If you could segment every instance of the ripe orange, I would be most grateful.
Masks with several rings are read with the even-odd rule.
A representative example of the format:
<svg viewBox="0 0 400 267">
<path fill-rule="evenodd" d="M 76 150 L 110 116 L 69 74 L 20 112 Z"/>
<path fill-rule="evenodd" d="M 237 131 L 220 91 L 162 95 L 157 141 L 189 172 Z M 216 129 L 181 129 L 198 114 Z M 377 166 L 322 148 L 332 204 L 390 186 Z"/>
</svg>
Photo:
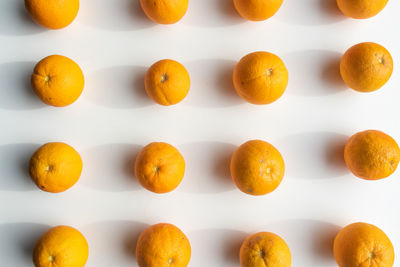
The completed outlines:
<svg viewBox="0 0 400 267">
<path fill-rule="evenodd" d="M 77 230 L 72 227 L 66 226 L 57 226 L 49 230 L 42 235 L 37 242 L 34 248 L 33 255 L 33 262 L 36 267 L 49 267 L 53 266 L 62 267 L 84 267 L 88 258 L 89 250 L 88 244 L 84 236 Z"/>
<path fill-rule="evenodd" d="M 344 154 L 345 162 L 354 175 L 367 180 L 376 180 L 386 178 L 395 172 L 400 160 L 400 148 L 394 139 L 388 135 L 382 132 L 374 130 L 367 130 L 356 134 L 351 137 L 346 144 Z"/>
<path fill-rule="evenodd" d="M 240 263 L 242 267 L 259 267 L 263 266 L 274 267 L 291 267 L 291 254 L 289 248 L 283 239 L 277 235 L 273 233 L 265 232 L 261 232 L 247 237 L 243 243 L 240 249 Z"/>
<path fill-rule="evenodd" d="M 79 153 L 72 147 L 64 143 L 57 142 L 55 143 L 48 143 L 40 147 L 32 156 L 29 165 L 29 172 L 32 179 L 41 190 L 53 193 L 63 192 L 71 187 L 79 180 L 82 170 L 83 164 Z"/>
<path fill-rule="evenodd" d="M 269 143 L 259 140 L 252 140 L 241 145 L 234 153 L 231 160 L 230 168 L 232 177 L 237 187 L 245 193 L 253 195 L 265 195 L 275 190 L 279 185 L 284 177 L 285 169 L 284 161 L 279 151 Z"/>
<path fill-rule="evenodd" d="M 337 0 L 338 7 L 346 16 L 351 17 L 357 19 L 366 19 L 374 16 L 384 9 L 389 0 Z"/>
<path fill-rule="evenodd" d="M 148 95 L 158 104 L 167 106 L 176 104 L 183 100 L 189 92 L 190 86 L 190 78 L 189 74 L 184 66 L 178 62 L 173 60 L 166 59 L 157 62 L 152 65 L 148 70 L 145 77 L 145 89 Z"/>
<path fill-rule="evenodd" d="M 174 225 L 163 223 L 151 226 L 142 232 L 138 240 L 136 248 L 136 257 L 139 267 L 186 267 L 189 263 L 191 255 L 191 249 L 190 242 L 182 231 Z"/>
<path fill-rule="evenodd" d="M 273 16 L 280 8 L 284 0 L 234 0 L 234 5 L 238 13 L 244 18 L 248 20 L 255 21 L 262 21 L 267 19 Z"/>
<path fill-rule="evenodd" d="M 334 241 L 334 256 L 339 267 L 392 267 L 394 262 L 395 255 L 393 246 L 390 240 L 382 230 L 373 225 L 365 223 L 355 223 L 347 226 L 340 230 Z"/>
<path fill-rule="evenodd" d="M 60 29 L 65 27 L 69 25 L 76 17 L 78 13 L 79 9 L 79 0 L 25 0 L 25 6 L 30 15 L 35 22 L 47 28 L 52 29 Z"/>
<path fill-rule="evenodd" d="M 358 44 L 348 49 L 341 59 L 340 70 L 341 75 L 345 83 L 351 88 L 360 92 L 370 92 L 380 89 L 390 78 L 393 71 L 393 61 L 390 53 L 382 46 L 375 43 L 368 42 Z"/>
<path fill-rule="evenodd" d="M 172 24 L 177 22 L 183 18 L 186 13 L 188 8 L 189 0 L 140 0 L 141 6 L 146 15 L 152 20 L 157 23 L 162 24 Z"/>
<path fill-rule="evenodd" d="M 185 162 L 183 157 L 175 147 L 166 143 L 158 142 L 154 142 L 143 148 L 138 155 L 135 164 L 135 174 L 141 185 L 150 191 L 157 193 L 166 193 L 175 189 L 181 182 L 185 173 Z"/>
<path fill-rule="evenodd" d="M 254 52 L 243 57 L 235 67 L 233 75 L 233 80 L 236 91 L 243 99 L 253 104 L 262 105 L 272 103 L 282 96 L 286 89 L 288 82 L 288 72 L 282 60 L 277 56 L 271 53 L 265 52 Z"/>
<path fill-rule="evenodd" d="M 77 100 L 83 91 L 84 85 L 84 75 L 78 64 L 77 64 L 72 60 L 66 57 L 58 55 L 52 55 L 41 60 L 35 67 L 31 78 L 31 82 L 34 90 L 37 95 L 44 103 L 57 107 L 63 107 L 71 104 Z"/>
</svg>

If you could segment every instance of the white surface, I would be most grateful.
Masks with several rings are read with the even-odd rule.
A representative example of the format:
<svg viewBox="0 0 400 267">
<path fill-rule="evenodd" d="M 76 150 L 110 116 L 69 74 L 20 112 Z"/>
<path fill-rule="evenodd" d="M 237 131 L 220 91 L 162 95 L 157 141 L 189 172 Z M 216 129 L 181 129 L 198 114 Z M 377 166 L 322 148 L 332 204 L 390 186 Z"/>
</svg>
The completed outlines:
<svg viewBox="0 0 400 267">
<path fill-rule="evenodd" d="M 60 224 L 73 225 L 82 231 L 90 243 L 89 267 L 136 266 L 134 256 L 130 252 L 136 236 L 146 225 L 169 221 L 180 227 L 190 239 L 193 251 L 190 266 L 199 267 L 238 266 L 238 247 L 247 234 L 262 231 L 272 231 L 282 236 L 291 248 L 294 267 L 335 267 L 331 249 L 332 238 L 339 227 L 358 221 L 365 221 L 381 227 L 392 240 L 400 257 L 399 171 L 388 179 L 376 182 L 366 182 L 352 176 L 343 165 L 339 150 L 347 137 L 361 130 L 378 128 L 400 141 L 400 129 L 398 122 L 400 92 L 399 87 L 400 38 L 398 33 L 400 2 L 392 0 L 380 15 L 372 19 L 360 21 L 345 18 L 338 13 L 333 0 L 286 0 L 276 16 L 265 22 L 255 23 L 242 21 L 234 12 L 231 0 L 191 0 L 188 13 L 180 23 L 172 26 L 155 25 L 145 18 L 136 0 L 84 0 L 77 19 L 70 27 L 59 31 L 45 31 L 31 22 L 23 10 L 22 0 L 1 0 L 0 5 L 0 120 L 1 124 L 0 155 L 0 266 L 31 266 L 31 250 L 36 238 L 48 227 Z M 248 140 L 256 138 L 264 139 L 277 147 L 286 159 L 287 175 L 278 190 L 264 197 L 250 197 L 236 189 L 230 179 L 228 169 L 229 159 L 235 147 Z M 235 63 L 245 54 L 258 50 L 265 50 L 278 54 L 285 62 L 290 74 L 288 90 L 278 102 L 267 106 L 253 106 L 244 102 L 233 92 L 231 74 Z M 77 61 L 84 70 L 87 83 L 83 94 L 75 104 L 66 108 L 53 108 L 44 105 L 32 94 L 29 85 L 29 77 L 35 63 L 44 57 L 54 53 L 66 55 Z M 80 182 L 69 191 L 55 195 L 39 191 L 28 178 L 27 161 L 37 146 L 50 141 L 64 141 L 75 147 L 83 156 L 84 170 Z M 371 94 L 361 94 L 345 88 L 338 75 L 338 62 L 342 53 L 351 46 L 362 41 L 375 41 L 389 49 L 395 61 L 395 74 L 382 90 Z M 132 175 L 132 165 L 137 151 L 150 141 L 168 141 L 181 151 L 187 162 L 186 176 L 177 190 L 167 195 L 155 195 L 141 188 Z M 142 81 L 146 68 L 156 61 L 165 58 L 177 59 L 188 68 L 192 81 L 191 91 L 183 102 L 173 107 L 164 107 L 153 104 L 144 93 Z"/>
</svg>

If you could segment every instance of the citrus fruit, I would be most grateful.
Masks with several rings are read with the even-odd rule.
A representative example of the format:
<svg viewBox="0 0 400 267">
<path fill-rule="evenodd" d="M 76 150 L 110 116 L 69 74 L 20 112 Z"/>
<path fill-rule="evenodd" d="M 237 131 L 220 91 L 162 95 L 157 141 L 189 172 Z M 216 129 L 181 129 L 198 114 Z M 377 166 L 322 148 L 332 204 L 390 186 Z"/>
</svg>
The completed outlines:
<svg viewBox="0 0 400 267">
<path fill-rule="evenodd" d="M 57 142 L 48 143 L 40 147 L 31 157 L 29 165 L 29 172 L 32 179 L 41 190 L 53 193 L 63 192 L 71 187 L 79 180 L 82 170 L 83 164 L 79 153 L 73 148 L 65 143 Z"/>
<path fill-rule="evenodd" d="M 177 22 L 183 18 L 186 13 L 188 8 L 189 0 L 140 0 L 141 6 L 146 15 L 152 20 L 157 23 L 162 24 L 172 24 Z"/>
<path fill-rule="evenodd" d="M 261 232 L 250 236 L 246 238 L 242 245 L 240 249 L 240 263 L 242 267 L 262 267 L 266 266 L 271 267 L 291 267 L 291 254 L 289 248 L 283 239 L 277 235 L 273 233 L 267 232 Z"/>
<path fill-rule="evenodd" d="M 267 19 L 273 16 L 280 8 L 284 0 L 234 0 L 234 5 L 238 13 L 244 18 L 248 20 L 255 21 L 262 21 Z"/>
<path fill-rule="evenodd" d="M 230 169 L 233 180 L 238 188 L 245 193 L 253 195 L 265 195 L 275 190 L 279 185 L 284 177 L 285 169 L 284 161 L 279 151 L 273 145 L 261 140 L 251 140 L 241 145 L 234 153 L 231 160 Z"/>
<path fill-rule="evenodd" d="M 142 232 L 138 240 L 136 248 L 136 257 L 139 267 L 186 267 L 189 263 L 191 255 L 191 248 L 189 240 L 181 230 L 172 224 L 161 223 L 161 224 L 152 225 Z"/>
<path fill-rule="evenodd" d="M 41 236 L 36 243 L 33 253 L 33 262 L 36 267 L 49 267 L 53 266 L 62 267 L 84 267 L 88 258 L 89 251 L 88 244 L 84 236 L 79 231 L 72 227 L 68 226 L 57 226 L 50 229 Z"/>
<path fill-rule="evenodd" d="M 185 161 L 183 157 L 176 148 L 169 144 L 161 142 L 153 142 L 144 147 L 138 154 L 135 164 L 135 174 L 141 185 L 146 188 L 146 189 L 155 193 L 166 193 L 175 189 L 181 182 L 185 173 Z"/>
<path fill-rule="evenodd" d="M 393 70 L 393 61 L 390 53 L 382 46 L 375 43 L 367 42 L 358 44 L 348 49 L 342 57 L 340 65 L 340 73 L 345 83 L 351 88 L 360 92 L 370 92 L 375 91 L 382 87 L 391 77 Z"/>
<path fill-rule="evenodd" d="M 84 87 L 84 76 L 82 71 L 78 64 L 77 64 L 72 60 L 64 56 L 56 55 L 52 55 L 41 60 L 35 67 L 31 79 L 32 86 L 36 94 L 44 103 L 57 107 L 63 107 L 71 104 L 78 99 L 82 92 Z"/>
<path fill-rule="evenodd" d="M 288 83 L 288 72 L 282 60 L 277 56 L 268 52 L 254 52 L 243 57 L 235 67 L 233 75 L 233 82 L 237 93 L 245 100 L 253 104 L 262 105 L 271 103 L 280 98 L 285 91 Z"/>
<path fill-rule="evenodd" d="M 145 89 L 149 97 L 153 99 L 157 103 L 161 105 L 167 106 L 176 104 L 180 102 L 185 98 L 189 91 L 190 87 L 190 78 L 189 74 L 184 66 L 178 62 L 170 59 L 164 59 L 166 60 L 161 60 L 153 64 L 148 70 L 145 77 Z"/>
<path fill-rule="evenodd" d="M 78 13 L 79 9 L 79 0 L 25 0 L 25 6 L 28 12 L 34 21 L 39 24 L 47 28 L 52 29 L 60 29 L 65 27 L 72 23 L 76 17 Z"/>
<path fill-rule="evenodd" d="M 357 19 L 366 19 L 375 16 L 384 9 L 389 0 L 337 0 L 338 7 L 346 16 Z"/>
<path fill-rule="evenodd" d="M 340 230 L 334 241 L 334 256 L 339 267 L 392 267 L 394 262 L 395 255 L 393 246 L 390 240 L 382 230 L 373 225 L 365 223 L 355 223 L 347 226 Z"/>
<path fill-rule="evenodd" d="M 348 141 L 345 147 L 344 156 L 346 164 L 353 174 L 361 178 L 368 180 L 376 180 L 386 178 L 395 172 L 400 160 L 400 148 L 394 139 L 388 135 L 380 131 L 374 130 L 368 130 L 366 131 L 360 132 L 352 136 Z"/>
</svg>

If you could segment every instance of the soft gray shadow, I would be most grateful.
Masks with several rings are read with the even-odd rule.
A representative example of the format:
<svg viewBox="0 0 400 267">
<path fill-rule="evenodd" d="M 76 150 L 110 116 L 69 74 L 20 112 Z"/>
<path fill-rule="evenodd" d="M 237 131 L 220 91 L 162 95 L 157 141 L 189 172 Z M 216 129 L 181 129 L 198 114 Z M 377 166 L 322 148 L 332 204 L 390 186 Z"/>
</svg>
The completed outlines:
<svg viewBox="0 0 400 267">
<path fill-rule="evenodd" d="M 200 60 L 191 62 L 187 64 L 188 70 L 191 75 L 191 88 L 185 103 L 189 105 L 204 107 L 222 108 L 225 107 L 239 105 L 245 103 L 237 94 L 234 88 L 232 78 L 233 72 L 236 62 L 228 60 L 218 59 L 207 59 L 205 60 Z"/>
<path fill-rule="evenodd" d="M 99 28 L 111 31 L 133 31 L 148 28 L 157 25 L 148 19 L 141 8 L 139 0 L 119 0 L 115 1 L 103 0 L 86 0 L 81 2 L 80 15 L 79 22 L 89 25 L 96 28 Z"/>
<path fill-rule="evenodd" d="M 5 145 L 0 145 L 0 191 L 32 191 L 37 189 L 37 188 L 30 178 L 29 173 L 29 161 L 33 153 L 38 149 L 40 145 L 34 144 L 9 144 Z"/>
<path fill-rule="evenodd" d="M 347 18 L 340 12 L 337 6 L 336 0 L 301 0 L 303 1 L 295 0 L 285 0 L 283 6 L 282 4 L 281 10 L 277 12 L 276 18 L 283 21 L 291 24 L 312 25 L 318 26 L 324 24 L 331 24 L 339 22 Z"/>
<path fill-rule="evenodd" d="M 83 152 L 83 157 L 85 160 L 85 166 L 82 177 L 80 181 L 81 184 L 98 190 L 109 192 L 136 191 L 143 189 L 138 183 L 134 175 L 134 165 L 137 155 L 142 147 L 134 144 L 107 144 L 93 147 Z"/>
<path fill-rule="evenodd" d="M 181 190 L 194 193 L 212 194 L 235 190 L 235 186 L 230 175 L 230 160 L 232 155 L 236 148 L 234 145 L 220 142 L 199 142 L 182 145 L 180 150 L 185 158 L 186 164 L 186 174 L 181 186 Z"/>
<path fill-rule="evenodd" d="M 42 108 L 47 107 L 39 99 L 34 93 L 30 83 L 31 77 L 35 64 L 34 62 L 10 62 L 8 63 L 0 64 L 0 109 L 21 110 L 28 110 Z"/>
<path fill-rule="evenodd" d="M 35 223 L 20 222 L 14 223 L 0 224 L 0 236 L 2 247 L 0 251 L 1 266 L 32 266 L 32 256 L 33 250 L 37 240 L 45 231 L 49 229 L 49 226 Z"/>
<path fill-rule="evenodd" d="M 99 70 L 89 75 L 88 76 L 88 84 L 90 84 L 90 89 L 87 90 L 86 97 L 92 102 L 98 105 L 118 109 L 124 109 L 137 108 L 155 104 L 146 94 L 144 86 L 144 79 L 147 68 L 142 66 L 119 66 Z"/>
<path fill-rule="evenodd" d="M 119 266 L 134 266 L 135 262 L 135 253 L 137 240 L 143 230 L 144 230 L 149 226 L 141 222 L 120 220 L 116 221 L 106 221 L 98 222 L 82 227 L 82 230 L 90 245 L 90 254 L 88 262 L 90 262 L 91 266 L 114 266 L 117 261 Z"/>
<path fill-rule="evenodd" d="M 40 26 L 33 22 L 25 8 L 23 0 L 0 0 L 0 34 L 7 35 L 14 35 L 14 36 L 35 34 L 40 33 L 45 31 L 46 29 Z"/>
<path fill-rule="evenodd" d="M 348 173 L 344 160 L 344 147 L 349 137 L 341 134 L 329 132 L 309 132 L 307 133 L 296 134 L 278 139 L 275 143 L 279 148 L 284 158 L 286 166 L 287 177 L 291 177 L 307 179 L 323 179 L 340 177 Z"/>
<path fill-rule="evenodd" d="M 190 1 L 189 8 L 188 12 L 184 18 L 184 23 L 204 27 L 218 27 L 231 26 L 237 24 L 247 22 L 243 19 L 242 19 L 235 9 L 233 2 L 233 0 L 205 0 L 201 1 Z"/>
<path fill-rule="evenodd" d="M 339 93 L 347 89 L 347 88 L 340 76 L 340 66 L 341 54 L 337 52 L 324 50 L 309 50 L 307 51 L 297 51 L 286 56 L 286 63 L 290 73 L 290 82 L 293 86 L 288 91 L 290 94 L 302 96 L 321 96 Z"/>
<path fill-rule="evenodd" d="M 236 230 L 220 229 L 206 229 L 194 231 L 189 233 L 190 240 L 192 248 L 192 256 L 191 263 L 195 266 L 240 266 L 239 257 L 239 253 L 242 242 L 244 241 L 248 234 L 244 232 Z M 196 263 L 201 263 L 201 265 L 196 265 Z"/>
</svg>

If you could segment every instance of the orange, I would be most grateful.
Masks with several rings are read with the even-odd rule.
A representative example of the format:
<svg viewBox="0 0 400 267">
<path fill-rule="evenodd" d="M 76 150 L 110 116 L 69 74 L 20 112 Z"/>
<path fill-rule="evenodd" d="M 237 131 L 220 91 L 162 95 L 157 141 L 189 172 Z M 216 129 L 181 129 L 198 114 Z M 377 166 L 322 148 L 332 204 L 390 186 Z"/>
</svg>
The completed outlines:
<svg viewBox="0 0 400 267">
<path fill-rule="evenodd" d="M 400 148 L 394 139 L 388 135 L 382 132 L 374 130 L 367 130 L 356 134 L 351 137 L 346 144 L 344 154 L 345 162 L 354 175 L 367 180 L 376 180 L 386 178 L 395 172 L 400 160 Z"/>
<path fill-rule="evenodd" d="M 273 146 L 265 141 L 257 140 L 252 140 L 241 145 L 234 153 L 231 160 L 230 169 L 233 180 L 238 188 L 245 193 L 253 195 L 265 195 L 275 190 L 279 185 L 284 177 L 285 169 L 284 161 L 279 151 Z"/>
<path fill-rule="evenodd" d="M 254 52 L 243 57 L 235 67 L 233 75 L 233 82 L 237 93 L 245 100 L 253 104 L 262 105 L 272 103 L 281 97 L 285 91 L 288 83 L 288 72 L 283 61 L 277 56 L 268 52 Z"/>
<path fill-rule="evenodd" d="M 78 152 L 74 148 L 64 143 L 57 142 L 53 143 L 48 143 L 40 147 L 31 157 L 29 165 L 29 172 L 32 179 L 41 190 L 53 193 L 63 192 L 71 187 L 79 180 L 82 170 L 83 165 L 82 160 Z"/>
<path fill-rule="evenodd" d="M 234 0 L 234 5 L 238 13 L 244 18 L 248 20 L 255 21 L 262 21 L 267 19 L 273 16 L 280 8 L 284 0 Z"/>
<path fill-rule="evenodd" d="M 88 244 L 84 236 L 79 231 L 72 227 L 68 226 L 57 226 L 50 229 L 41 236 L 36 243 L 33 253 L 33 262 L 36 267 L 84 267 L 88 258 L 89 250 Z"/>
<path fill-rule="evenodd" d="M 77 64 L 72 60 L 66 57 L 58 55 L 52 55 L 41 60 L 35 67 L 31 78 L 31 82 L 34 90 L 37 95 L 44 103 L 57 107 L 63 107 L 71 104 L 77 100 L 83 91 L 84 85 L 84 75 L 78 64 Z"/>
<path fill-rule="evenodd" d="M 143 148 L 138 155 L 135 164 L 135 174 L 141 185 L 146 188 L 146 189 L 155 193 L 166 193 L 175 189 L 181 182 L 185 173 L 185 161 L 183 157 L 176 148 L 169 144 L 161 142 L 153 142 Z"/>
<path fill-rule="evenodd" d="M 180 102 L 185 98 L 189 91 L 190 87 L 190 77 L 188 72 L 184 66 L 178 62 L 170 59 L 166 59 L 157 62 L 152 65 L 148 70 L 145 77 L 145 89 L 149 97 L 150 97 L 157 103 L 161 105 L 167 106 L 176 104 Z"/>
<path fill-rule="evenodd" d="M 60 29 L 65 27 L 72 23 L 76 17 L 78 13 L 79 9 L 79 0 L 25 0 L 25 6 L 28 12 L 34 21 L 39 24 L 47 28 L 52 29 Z"/>
<path fill-rule="evenodd" d="M 139 267 L 186 267 L 189 263 L 191 255 L 191 248 L 189 240 L 181 230 L 172 224 L 162 223 L 160 224 L 152 225 L 142 232 L 138 240 L 136 248 L 136 257 Z"/>
<path fill-rule="evenodd" d="M 339 267 L 392 267 L 394 262 L 395 255 L 393 246 L 390 240 L 382 230 L 373 225 L 365 223 L 355 223 L 347 226 L 340 230 L 340 231 L 335 238 L 334 243 L 334 256 Z"/>
<path fill-rule="evenodd" d="M 389 0 L 337 0 L 337 4 L 339 8 L 346 16 L 351 17 L 357 19 L 366 19 L 372 17 L 376 15 L 384 9 Z"/>
<path fill-rule="evenodd" d="M 189 0 L 140 0 L 141 6 L 145 14 L 152 20 L 157 23 L 162 24 L 172 24 L 177 22 L 183 18 L 186 13 L 188 8 Z"/>
<path fill-rule="evenodd" d="M 291 254 L 289 248 L 283 239 L 277 235 L 273 233 L 265 232 L 261 232 L 250 236 L 246 238 L 242 245 L 240 249 L 240 263 L 242 267 L 291 267 Z"/>
<path fill-rule="evenodd" d="M 393 71 L 393 61 L 390 53 L 382 46 L 375 43 L 368 42 L 357 44 L 346 51 L 341 60 L 340 67 L 340 73 L 345 83 L 351 88 L 360 92 L 370 92 L 380 89 L 390 78 Z"/>
</svg>

